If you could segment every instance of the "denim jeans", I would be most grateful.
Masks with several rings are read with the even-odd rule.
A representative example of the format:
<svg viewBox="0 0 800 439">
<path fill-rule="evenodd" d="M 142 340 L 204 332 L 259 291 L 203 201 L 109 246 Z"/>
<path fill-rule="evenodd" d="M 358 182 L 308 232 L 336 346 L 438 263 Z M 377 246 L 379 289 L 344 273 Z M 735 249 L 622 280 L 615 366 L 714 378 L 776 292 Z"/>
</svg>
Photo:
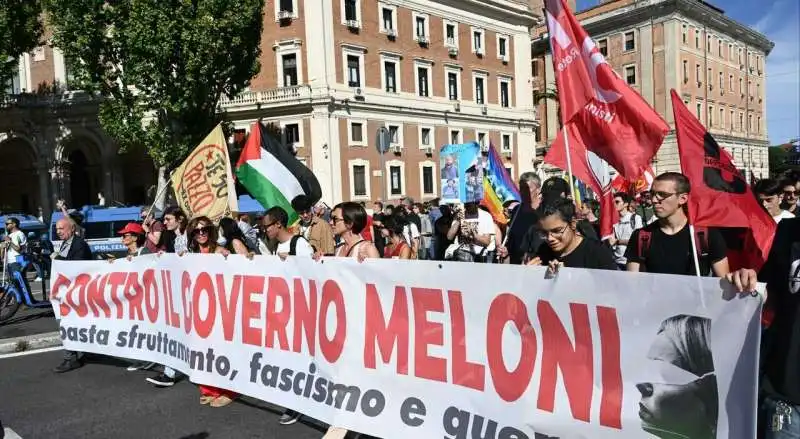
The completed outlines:
<svg viewBox="0 0 800 439">
<path fill-rule="evenodd" d="M 779 400 L 772 397 L 767 397 L 762 403 L 760 409 L 762 417 L 761 427 L 763 434 L 758 436 L 767 439 L 795 439 L 800 438 L 800 406 L 794 406 L 787 403 L 780 402 Z M 784 405 L 791 414 L 786 417 L 779 431 L 773 431 L 773 417 L 777 412 L 779 404 Z"/>
</svg>

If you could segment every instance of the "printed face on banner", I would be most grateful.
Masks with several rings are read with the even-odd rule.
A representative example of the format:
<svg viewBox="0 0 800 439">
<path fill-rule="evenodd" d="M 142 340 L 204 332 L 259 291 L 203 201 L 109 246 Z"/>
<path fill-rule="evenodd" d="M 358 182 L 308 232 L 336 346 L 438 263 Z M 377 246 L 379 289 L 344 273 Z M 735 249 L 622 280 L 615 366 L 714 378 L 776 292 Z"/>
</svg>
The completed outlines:
<svg viewBox="0 0 800 439">
<path fill-rule="evenodd" d="M 387 439 L 430 438 L 469 439 L 476 430 L 485 438 L 615 438 L 714 439 L 754 437 L 761 298 L 738 296 L 714 279 L 562 268 L 555 279 L 546 279 L 544 268 L 449 262 L 438 263 L 334 258 L 321 263 L 308 258 L 257 257 L 169 254 L 141 256 L 131 260 L 54 262 L 51 290 L 64 348 L 165 364 L 187 374 L 192 382 L 228 389 L 298 411 L 333 425 Z"/>
<path fill-rule="evenodd" d="M 440 151 L 440 161 L 442 194 L 440 202 L 450 204 L 473 202 L 479 202 L 483 197 L 483 177 L 486 164 L 485 158 L 481 155 L 479 143 L 473 142 L 468 144 L 448 145 L 443 146 Z"/>
</svg>

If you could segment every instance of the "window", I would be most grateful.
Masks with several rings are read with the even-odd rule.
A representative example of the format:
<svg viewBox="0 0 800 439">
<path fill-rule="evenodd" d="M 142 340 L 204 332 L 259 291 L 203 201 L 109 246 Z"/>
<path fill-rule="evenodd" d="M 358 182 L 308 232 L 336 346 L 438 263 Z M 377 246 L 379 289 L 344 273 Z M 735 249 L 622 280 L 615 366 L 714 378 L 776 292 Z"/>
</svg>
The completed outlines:
<svg viewBox="0 0 800 439">
<path fill-rule="evenodd" d="M 401 130 L 400 126 L 396 125 L 388 125 L 387 128 L 389 132 L 390 142 L 391 145 L 401 145 Z"/>
<path fill-rule="evenodd" d="M 740 93 L 743 97 L 744 96 L 743 79 L 741 78 L 739 78 L 739 87 Z"/>
<path fill-rule="evenodd" d="M 282 61 L 283 82 L 282 85 L 284 87 L 294 86 L 298 85 L 298 79 L 297 56 L 296 52 L 291 54 L 286 54 L 281 57 Z"/>
<path fill-rule="evenodd" d="M 636 47 L 635 42 L 635 32 L 633 31 L 629 31 L 624 34 L 624 50 L 626 51 L 630 51 L 635 50 Z"/>
<path fill-rule="evenodd" d="M 760 115 L 757 119 L 757 122 L 756 131 L 760 133 L 761 129 L 761 118 Z"/>
<path fill-rule="evenodd" d="M 539 67 L 540 69 L 540 61 L 537 59 L 533 59 L 532 62 L 532 77 L 536 78 L 540 76 Z"/>
<path fill-rule="evenodd" d="M 688 38 L 688 25 L 684 24 L 682 26 L 682 40 L 683 44 L 687 44 Z"/>
<path fill-rule="evenodd" d="M 760 83 L 757 83 L 756 86 L 756 97 L 760 98 L 761 97 L 760 88 Z"/>
<path fill-rule="evenodd" d="M 511 178 L 513 181 L 514 179 L 513 166 L 505 166 L 505 168 L 508 174 Z"/>
<path fill-rule="evenodd" d="M 485 104 L 485 76 L 474 76 L 475 102 L 480 105 Z"/>
<path fill-rule="evenodd" d="M 444 42 L 447 47 L 451 47 L 458 48 L 459 44 L 458 32 L 457 27 L 457 23 L 450 21 L 444 20 Z"/>
<path fill-rule="evenodd" d="M 741 111 L 739 114 L 739 122 L 738 124 L 740 132 L 745 130 L 744 125 L 744 115 Z"/>
<path fill-rule="evenodd" d="M 729 91 L 733 92 L 734 90 L 734 75 L 730 74 L 732 75 L 729 75 Z"/>
<path fill-rule="evenodd" d="M 392 61 L 384 61 L 384 88 L 386 92 L 393 93 L 397 93 L 396 74 L 396 62 Z"/>
<path fill-rule="evenodd" d="M 501 137 L 501 147 L 502 151 L 507 152 L 512 150 L 512 135 L 510 134 L 502 134 Z"/>
<path fill-rule="evenodd" d="M 359 8 L 360 4 L 359 0 L 343 0 L 344 6 L 344 18 L 346 22 L 355 21 L 359 21 Z"/>
<path fill-rule="evenodd" d="M 724 76 L 723 72 L 719 72 L 719 85 L 720 91 L 724 91 Z"/>
<path fill-rule="evenodd" d="M 720 108 L 719 111 L 719 124 L 721 128 L 725 128 L 724 108 Z"/>
<path fill-rule="evenodd" d="M 422 191 L 423 195 L 435 195 L 434 178 L 434 169 L 433 165 L 422 165 Z"/>
<path fill-rule="evenodd" d="M 415 40 L 421 44 L 427 44 L 429 41 L 429 20 L 427 15 L 414 12 L 413 15 L 414 30 Z"/>
<path fill-rule="evenodd" d="M 349 129 L 349 139 L 351 144 L 360 145 L 366 145 L 364 131 L 366 124 L 361 121 L 354 121 L 350 122 Z"/>
<path fill-rule="evenodd" d="M 626 82 L 630 85 L 635 85 L 636 83 L 636 70 L 635 66 L 626 66 L 624 69 Z"/>
<path fill-rule="evenodd" d="M 688 61 L 684 60 L 683 63 L 683 79 L 684 83 L 688 82 Z"/>
<path fill-rule="evenodd" d="M 536 142 L 541 142 L 541 126 L 536 126 L 534 129 L 534 137 Z"/>
<path fill-rule="evenodd" d="M 708 108 L 708 114 L 707 112 L 708 118 L 708 127 L 712 127 L 714 124 L 714 118 L 713 120 L 714 114 L 714 110 L 713 106 L 709 105 Z"/>
<path fill-rule="evenodd" d="M 480 132 L 480 131 L 476 133 L 476 135 L 478 144 L 482 147 L 487 147 L 488 145 L 486 139 L 487 141 L 487 133 L 485 132 Z"/>
<path fill-rule="evenodd" d="M 700 32 L 698 28 L 694 28 L 695 43 L 695 47 L 696 49 L 700 49 Z"/>
<path fill-rule="evenodd" d="M 454 129 L 450 130 L 450 143 L 453 144 L 461 144 L 462 142 L 462 131 L 459 129 Z"/>
<path fill-rule="evenodd" d="M 460 73 L 450 71 L 452 72 L 447 72 L 448 86 L 448 94 L 449 100 L 454 101 L 459 100 L 459 91 Z"/>
<path fill-rule="evenodd" d="M 708 35 L 710 36 L 707 36 L 707 41 L 706 50 L 707 52 L 711 52 L 712 48 L 712 36 Z"/>
<path fill-rule="evenodd" d="M 499 84 L 500 90 L 499 88 L 500 103 L 501 107 L 506 108 L 510 107 L 510 83 L 508 80 L 500 79 Z"/>
<path fill-rule="evenodd" d="M 598 39 L 597 44 L 599 51 L 603 56 L 603 57 L 607 57 L 608 55 L 608 47 L 607 49 L 608 40 L 604 38 L 604 39 L 599 40 Z"/>
<path fill-rule="evenodd" d="M 430 65 L 421 65 L 417 61 L 416 68 L 416 91 L 418 96 L 423 97 L 431 97 L 431 91 L 430 87 L 431 81 L 431 76 L 432 70 Z"/>
<path fill-rule="evenodd" d="M 37 46 L 32 52 L 32 59 L 36 62 L 45 61 L 46 57 L 45 50 L 44 46 Z"/>
<path fill-rule="evenodd" d="M 718 40 L 718 55 L 719 57 L 723 57 L 723 48 L 724 44 L 722 40 Z"/>
<path fill-rule="evenodd" d="M 396 24 L 397 20 L 397 7 L 392 5 L 388 5 L 380 4 L 380 23 L 381 27 L 380 31 L 383 33 L 388 33 L 395 36 L 397 35 L 397 28 Z"/>
<path fill-rule="evenodd" d="M 753 115 L 751 114 L 749 115 L 748 116 L 748 131 L 751 132 L 753 131 Z"/>
<path fill-rule="evenodd" d="M 293 0 L 280 0 L 279 4 L 280 11 L 283 11 L 288 12 L 293 14 L 294 12 L 294 4 Z"/>
<path fill-rule="evenodd" d="M 701 68 L 700 64 L 696 64 L 695 75 L 698 85 L 702 84 L 701 73 Z"/>
<path fill-rule="evenodd" d="M 730 120 L 729 118 L 730 124 L 730 129 L 733 130 L 734 128 L 735 114 L 734 110 L 730 110 Z"/>
<path fill-rule="evenodd" d="M 367 193 L 366 176 L 366 165 L 354 165 L 352 168 L 353 185 L 354 189 L 354 195 L 358 197 L 365 197 L 369 194 Z"/>
<path fill-rule="evenodd" d="M 734 58 L 734 48 L 733 44 L 729 43 L 728 46 L 728 58 L 729 60 L 733 60 Z"/>
<path fill-rule="evenodd" d="M 483 55 L 484 51 L 485 41 L 485 37 L 483 29 L 472 28 L 472 52 L 478 55 Z"/>
<path fill-rule="evenodd" d="M 403 195 L 402 186 L 402 170 L 401 166 L 397 165 L 389 165 L 390 195 Z"/>
<path fill-rule="evenodd" d="M 743 68 L 743 50 L 740 46 L 738 49 L 738 61 L 741 67 Z"/>
<path fill-rule="evenodd" d="M 347 68 L 348 74 L 347 78 L 349 87 L 361 87 L 360 57 L 355 55 L 347 55 Z"/>
<path fill-rule="evenodd" d="M 430 147 L 434 147 L 433 132 L 433 127 L 420 127 L 419 132 L 420 146 L 423 148 Z"/>
<path fill-rule="evenodd" d="M 713 87 L 713 82 L 712 76 L 713 78 L 713 73 L 712 68 L 708 68 L 707 76 L 706 77 L 706 81 L 709 87 L 709 89 L 712 89 Z"/>
<path fill-rule="evenodd" d="M 702 121 L 702 105 L 701 103 L 697 103 L 696 106 L 696 116 L 698 120 Z"/>
<path fill-rule="evenodd" d="M 18 66 L 13 66 L 12 69 L 10 78 L 6 81 L 4 89 L 6 94 L 17 94 L 21 93 L 21 81 L 19 73 Z"/>
<path fill-rule="evenodd" d="M 298 123 L 291 123 L 283 126 L 283 130 L 285 142 L 289 146 L 299 146 L 300 142 L 300 127 Z"/>
<path fill-rule="evenodd" d="M 508 47 L 509 39 L 505 36 L 497 35 L 498 59 L 505 61 L 509 60 Z"/>
</svg>

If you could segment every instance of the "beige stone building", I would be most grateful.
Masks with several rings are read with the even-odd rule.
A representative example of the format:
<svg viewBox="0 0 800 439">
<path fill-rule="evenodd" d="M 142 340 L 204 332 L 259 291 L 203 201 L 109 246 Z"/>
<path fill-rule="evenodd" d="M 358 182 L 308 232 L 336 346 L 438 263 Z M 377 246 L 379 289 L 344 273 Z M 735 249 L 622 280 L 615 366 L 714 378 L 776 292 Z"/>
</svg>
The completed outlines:
<svg viewBox="0 0 800 439">
<path fill-rule="evenodd" d="M 615 71 L 644 97 L 672 127 L 654 162 L 656 172 L 679 171 L 680 167 L 669 90 L 674 89 L 682 96 L 685 103 L 715 137 L 719 143 L 733 155 L 736 165 L 748 175 L 751 171 L 757 178 L 768 176 L 768 139 L 766 127 L 766 58 L 774 45 L 765 36 L 727 17 L 723 10 L 699 0 L 609 0 L 576 15 Z M 532 72 L 534 90 L 555 89 L 553 70 L 545 28 L 541 26 L 534 30 Z M 538 103 L 543 125 L 538 135 L 549 144 L 557 133 L 556 102 L 545 100 Z M 544 151 L 541 147 L 539 159 Z"/>
<path fill-rule="evenodd" d="M 246 131 L 257 118 L 280 126 L 297 155 L 318 176 L 327 203 L 345 200 L 367 201 L 381 199 L 394 202 L 406 195 L 422 201 L 439 196 L 438 151 L 441 145 L 477 140 L 487 147 L 491 141 L 500 149 L 508 169 L 514 174 L 533 169 L 536 147 L 533 134 L 536 122 L 530 82 L 530 28 L 537 22 L 526 0 L 286 0 L 269 2 L 265 12 L 260 75 L 253 80 L 250 91 L 221 105 L 238 128 Z M 376 132 L 383 126 L 391 132 L 391 150 L 384 155 L 384 164 L 376 150 Z"/>
</svg>

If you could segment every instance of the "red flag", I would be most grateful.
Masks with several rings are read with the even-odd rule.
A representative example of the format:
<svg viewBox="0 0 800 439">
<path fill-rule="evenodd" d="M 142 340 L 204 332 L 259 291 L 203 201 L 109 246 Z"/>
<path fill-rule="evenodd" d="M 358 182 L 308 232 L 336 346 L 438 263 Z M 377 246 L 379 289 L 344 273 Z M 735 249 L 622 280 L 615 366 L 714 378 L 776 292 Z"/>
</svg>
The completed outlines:
<svg viewBox="0 0 800 439">
<path fill-rule="evenodd" d="M 606 161 L 627 179 L 636 179 L 645 171 L 661 145 L 669 127 L 653 108 L 648 105 L 640 95 L 615 73 L 563 0 L 546 0 L 546 12 L 549 35 L 563 123 L 575 122 L 585 138 L 595 140 L 589 148 Z"/>
<path fill-rule="evenodd" d="M 743 230 L 728 230 L 723 233 L 727 235 L 727 243 L 737 245 L 729 250 L 729 264 L 732 269 L 751 268 L 758 270 L 767 258 L 777 224 L 761 206 L 749 187 L 745 178 L 734 165 L 731 156 L 717 144 L 715 140 L 687 108 L 677 93 L 673 89 L 671 92 L 682 173 L 688 177 L 691 185 L 691 193 L 688 203 L 690 222 L 697 226 L 739 228 Z"/>
<path fill-rule="evenodd" d="M 619 216 L 614 206 L 609 165 L 588 147 L 574 123 L 568 123 L 566 132 L 569 137 L 569 149 L 573 175 L 591 187 L 594 192 L 600 197 L 600 230 L 601 240 L 613 236 L 613 224 L 619 221 Z M 566 149 L 564 143 L 564 131 L 562 130 L 544 158 L 545 162 L 563 169 L 567 169 L 567 162 Z"/>
<path fill-rule="evenodd" d="M 655 174 L 651 167 L 648 168 L 642 175 L 642 176 L 635 180 L 628 180 L 618 174 L 612 181 L 612 188 L 618 192 L 624 192 L 634 196 L 646 190 L 649 190 L 654 179 Z"/>
</svg>

